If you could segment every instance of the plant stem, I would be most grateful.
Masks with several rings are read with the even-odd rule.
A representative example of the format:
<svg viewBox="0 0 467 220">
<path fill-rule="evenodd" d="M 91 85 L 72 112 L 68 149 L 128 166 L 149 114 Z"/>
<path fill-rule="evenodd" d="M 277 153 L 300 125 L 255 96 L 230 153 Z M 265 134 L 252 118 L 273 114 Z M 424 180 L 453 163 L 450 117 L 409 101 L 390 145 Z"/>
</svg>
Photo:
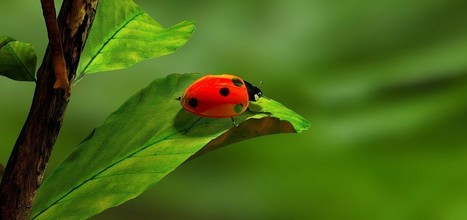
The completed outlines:
<svg viewBox="0 0 467 220">
<path fill-rule="evenodd" d="M 37 82 L 31 108 L 11 154 L 0 185 L 0 219 L 28 219 L 30 211 L 34 201 L 36 193 L 42 181 L 45 169 L 62 124 L 63 116 L 69 100 L 65 90 L 57 90 L 52 87 L 55 83 L 53 53 L 49 45 L 40 68 L 37 74 Z M 98 0 L 64 0 L 58 20 L 64 55 L 67 65 L 68 79 L 73 79 L 76 73 L 78 62 L 96 12 Z"/>
<path fill-rule="evenodd" d="M 55 78 L 54 89 L 60 88 L 64 89 L 69 92 L 70 89 L 68 77 L 66 70 L 66 65 L 63 53 L 62 42 L 57 22 L 55 8 L 54 4 L 54 0 L 41 0 L 42 9 L 48 35 L 50 48 L 51 48 L 53 56 L 53 62 Z"/>
</svg>

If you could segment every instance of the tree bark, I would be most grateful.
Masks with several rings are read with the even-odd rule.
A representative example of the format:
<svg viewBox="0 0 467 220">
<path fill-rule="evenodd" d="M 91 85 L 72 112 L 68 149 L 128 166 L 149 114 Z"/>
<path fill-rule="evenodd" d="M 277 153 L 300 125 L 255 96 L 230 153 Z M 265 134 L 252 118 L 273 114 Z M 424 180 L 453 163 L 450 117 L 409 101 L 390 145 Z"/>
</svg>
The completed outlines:
<svg viewBox="0 0 467 220">
<path fill-rule="evenodd" d="M 37 191 L 42 181 L 45 169 L 62 124 L 64 113 L 70 98 L 63 89 L 54 89 L 53 86 L 55 81 L 52 51 L 49 45 L 40 68 L 37 74 L 37 83 L 31 108 L 11 154 L 0 185 L 0 219 L 28 219 L 31 208 Z M 71 82 L 76 73 L 79 59 L 95 15 L 98 0 L 64 0 L 58 18 L 58 23 L 63 45 L 64 56 L 66 61 L 68 76 Z"/>
</svg>

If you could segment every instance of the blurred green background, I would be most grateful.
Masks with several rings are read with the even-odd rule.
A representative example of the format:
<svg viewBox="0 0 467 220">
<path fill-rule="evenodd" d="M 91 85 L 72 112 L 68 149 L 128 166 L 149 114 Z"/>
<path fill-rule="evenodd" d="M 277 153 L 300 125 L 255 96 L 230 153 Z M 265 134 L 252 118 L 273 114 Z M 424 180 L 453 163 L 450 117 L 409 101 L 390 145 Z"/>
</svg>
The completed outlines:
<svg viewBox="0 0 467 220">
<path fill-rule="evenodd" d="M 195 20 L 198 29 L 187 45 L 172 55 L 140 63 L 129 69 L 90 75 L 75 86 L 62 131 L 48 167 L 49 172 L 96 126 L 125 100 L 154 79 L 174 72 L 235 73 L 252 82 L 264 81 L 263 90 L 267 96 L 279 101 L 302 115 L 313 123 L 306 133 L 269 136 L 243 142 L 215 151 L 183 165 L 141 196 L 119 207 L 108 210 L 92 219 L 373 219 L 467 219 L 467 0 L 363 0 L 329 1 L 323 0 L 211 1 L 204 0 L 146 1 L 138 0 L 138 4 L 164 26 L 170 26 L 182 20 Z M 0 76 L 0 162 L 4 165 L 28 112 L 34 87 L 32 83 L 16 82 Z M 0 35 L 7 35 L 34 45 L 39 57 L 43 56 L 47 39 L 38 1 L 17 0 L 3 2 L 0 8 Z"/>
</svg>

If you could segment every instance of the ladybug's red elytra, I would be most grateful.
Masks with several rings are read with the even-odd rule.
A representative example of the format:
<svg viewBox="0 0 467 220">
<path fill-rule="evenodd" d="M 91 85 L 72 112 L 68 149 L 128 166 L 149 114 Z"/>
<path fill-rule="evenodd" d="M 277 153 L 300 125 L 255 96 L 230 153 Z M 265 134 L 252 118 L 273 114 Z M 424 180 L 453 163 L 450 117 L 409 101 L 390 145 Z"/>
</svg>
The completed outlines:
<svg viewBox="0 0 467 220">
<path fill-rule="evenodd" d="M 254 86 L 241 78 L 237 76 L 229 74 L 225 74 L 221 75 L 207 75 L 202 77 L 191 84 L 184 92 L 180 100 L 182 107 L 193 114 L 203 117 L 218 118 L 231 118 L 244 112 L 249 107 L 249 101 L 256 101 L 262 96 L 262 92 L 258 87 Z"/>
</svg>

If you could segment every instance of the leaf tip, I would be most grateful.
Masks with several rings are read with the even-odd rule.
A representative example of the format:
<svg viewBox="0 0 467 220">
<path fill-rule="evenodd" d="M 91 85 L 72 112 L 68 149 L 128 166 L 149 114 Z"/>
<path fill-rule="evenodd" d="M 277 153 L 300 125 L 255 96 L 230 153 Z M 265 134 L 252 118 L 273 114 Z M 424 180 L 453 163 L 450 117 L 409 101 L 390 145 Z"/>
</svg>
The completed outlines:
<svg viewBox="0 0 467 220">
<path fill-rule="evenodd" d="M 294 127 L 296 131 L 296 133 L 301 133 L 309 129 L 311 125 L 311 124 L 308 120 L 304 119 L 302 119 L 302 125 L 297 128 L 295 125 Z"/>
</svg>

